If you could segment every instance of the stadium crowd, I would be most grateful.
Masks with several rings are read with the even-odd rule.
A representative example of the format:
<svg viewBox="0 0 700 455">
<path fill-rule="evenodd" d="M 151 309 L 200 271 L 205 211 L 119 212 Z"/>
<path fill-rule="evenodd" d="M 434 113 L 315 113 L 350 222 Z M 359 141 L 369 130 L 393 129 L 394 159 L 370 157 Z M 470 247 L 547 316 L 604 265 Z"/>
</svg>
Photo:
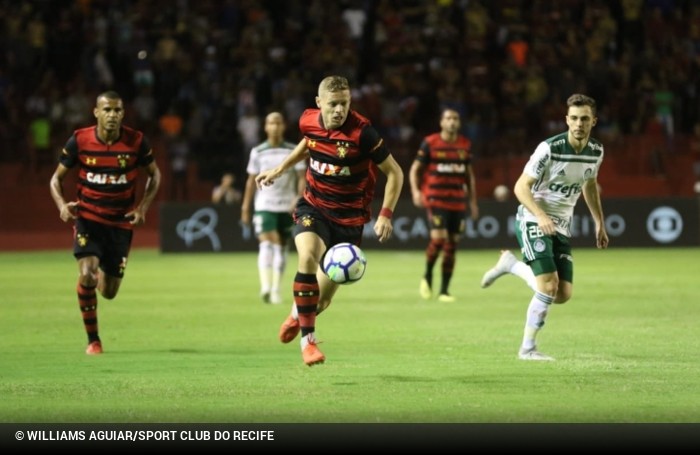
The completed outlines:
<svg viewBox="0 0 700 455">
<path fill-rule="evenodd" d="M 565 130 L 561 101 L 574 92 L 584 92 L 599 101 L 597 135 L 605 142 L 629 135 L 660 134 L 665 138 L 665 152 L 674 153 L 675 137 L 700 133 L 700 3 L 689 0 L 342 0 L 330 3 L 319 0 L 117 0 L 0 0 L 0 161 L 29 160 L 33 166 L 50 161 L 73 129 L 91 124 L 95 94 L 107 89 L 117 90 L 127 102 L 126 124 L 142 130 L 163 144 L 174 167 L 194 159 L 203 178 L 215 181 L 223 169 L 233 171 L 243 183 L 249 149 L 262 139 L 262 118 L 272 110 L 281 110 L 288 120 L 287 137 L 296 142 L 300 112 L 312 105 L 319 80 L 330 74 L 342 74 L 352 82 L 354 108 L 370 118 L 391 147 L 399 163 L 407 169 L 423 136 L 437 128 L 435 120 L 444 106 L 457 110 L 462 116 L 463 133 L 473 140 L 477 156 L 528 155 L 539 138 Z"/>
</svg>

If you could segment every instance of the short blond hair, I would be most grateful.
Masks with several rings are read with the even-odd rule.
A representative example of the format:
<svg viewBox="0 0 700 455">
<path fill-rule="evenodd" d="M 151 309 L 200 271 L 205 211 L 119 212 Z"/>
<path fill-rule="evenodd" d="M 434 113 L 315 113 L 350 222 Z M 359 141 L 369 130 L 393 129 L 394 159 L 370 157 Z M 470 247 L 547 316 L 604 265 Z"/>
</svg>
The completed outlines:
<svg viewBox="0 0 700 455">
<path fill-rule="evenodd" d="M 351 89 L 350 88 L 347 78 L 340 76 L 335 75 L 324 78 L 320 83 L 318 89 L 319 95 L 322 91 L 335 92 Z"/>
</svg>

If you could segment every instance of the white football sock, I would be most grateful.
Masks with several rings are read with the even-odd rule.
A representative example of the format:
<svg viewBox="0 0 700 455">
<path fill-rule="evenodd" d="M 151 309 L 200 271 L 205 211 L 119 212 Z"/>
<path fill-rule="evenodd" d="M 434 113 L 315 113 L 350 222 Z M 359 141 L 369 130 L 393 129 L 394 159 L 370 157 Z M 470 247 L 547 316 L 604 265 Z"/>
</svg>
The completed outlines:
<svg viewBox="0 0 700 455">
<path fill-rule="evenodd" d="M 259 273 L 261 290 L 261 294 L 269 293 L 271 288 L 273 252 L 272 243 L 268 241 L 261 241 L 259 245 L 258 264 Z"/>
<path fill-rule="evenodd" d="M 537 292 L 536 278 L 532 270 L 528 265 L 521 261 L 516 261 L 508 272 L 515 275 L 519 277 L 524 280 L 529 288 L 536 292 Z"/>
<path fill-rule="evenodd" d="M 301 337 L 300 343 L 301 347 L 302 352 L 311 341 L 316 342 L 315 332 L 310 332 L 312 333 L 309 333 L 305 336 Z"/>
<path fill-rule="evenodd" d="M 553 302 L 554 298 L 539 292 L 536 292 L 532 298 L 528 307 L 525 327 L 521 349 L 524 350 L 530 350 L 534 348 L 536 344 L 535 339 L 537 334 L 544 324 L 548 311 L 549 305 Z"/>
<path fill-rule="evenodd" d="M 272 263 L 272 290 L 275 292 L 279 292 L 281 279 L 286 265 L 286 254 L 285 250 L 283 246 L 278 244 L 272 244 L 272 250 L 273 254 Z"/>
</svg>

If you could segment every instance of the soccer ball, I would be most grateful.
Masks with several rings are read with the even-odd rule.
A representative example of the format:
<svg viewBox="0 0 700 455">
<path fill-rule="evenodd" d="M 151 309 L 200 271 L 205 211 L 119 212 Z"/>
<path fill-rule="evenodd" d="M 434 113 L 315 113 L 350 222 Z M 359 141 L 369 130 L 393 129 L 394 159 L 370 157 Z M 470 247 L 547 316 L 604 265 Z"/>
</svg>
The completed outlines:
<svg viewBox="0 0 700 455">
<path fill-rule="evenodd" d="M 501 185 L 496 186 L 493 193 L 495 199 L 499 202 L 503 202 L 507 200 L 510 194 L 510 189 L 506 186 L 501 184 Z"/>
<path fill-rule="evenodd" d="M 367 262 L 366 258 L 362 250 L 358 247 L 350 243 L 340 243 L 333 246 L 327 250 L 322 263 L 322 270 L 329 278 L 332 281 L 339 284 L 351 284 L 360 280 L 364 274 Z"/>
</svg>

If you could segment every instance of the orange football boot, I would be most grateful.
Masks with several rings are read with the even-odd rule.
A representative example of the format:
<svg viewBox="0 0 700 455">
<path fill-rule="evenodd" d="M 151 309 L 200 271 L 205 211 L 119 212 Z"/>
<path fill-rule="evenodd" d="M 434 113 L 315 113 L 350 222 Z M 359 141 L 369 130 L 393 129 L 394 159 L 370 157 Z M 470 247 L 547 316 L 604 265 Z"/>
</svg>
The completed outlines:
<svg viewBox="0 0 700 455">
<path fill-rule="evenodd" d="M 291 314 L 285 319 L 285 320 L 280 327 L 279 334 L 279 338 L 282 343 L 289 343 L 297 336 L 301 329 L 298 319 L 294 319 Z"/>
<path fill-rule="evenodd" d="M 103 353 L 103 351 L 102 346 L 100 341 L 94 341 L 90 343 L 89 343 L 86 349 L 86 354 L 91 355 L 98 355 Z"/>
<path fill-rule="evenodd" d="M 305 365 L 311 366 L 325 362 L 325 355 L 319 350 L 315 341 L 311 341 L 302 351 L 302 355 Z"/>
</svg>

